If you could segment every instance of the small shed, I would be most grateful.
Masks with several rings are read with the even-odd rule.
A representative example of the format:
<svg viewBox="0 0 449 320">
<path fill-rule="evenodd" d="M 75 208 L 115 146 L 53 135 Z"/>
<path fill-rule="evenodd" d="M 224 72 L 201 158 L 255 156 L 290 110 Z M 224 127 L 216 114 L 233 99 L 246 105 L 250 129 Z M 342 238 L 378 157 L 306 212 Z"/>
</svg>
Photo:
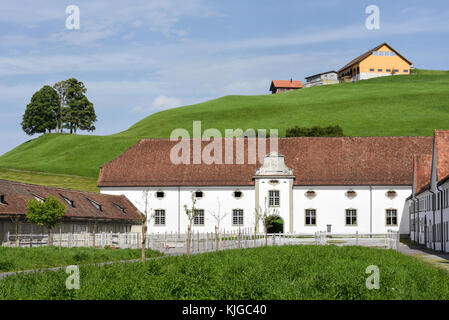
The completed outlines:
<svg viewBox="0 0 449 320">
<path fill-rule="evenodd" d="M 303 85 L 301 81 L 297 80 L 289 79 L 291 80 L 272 80 L 270 88 L 270 90 L 272 94 L 284 92 L 292 90 L 295 90 L 303 88 Z"/>
</svg>

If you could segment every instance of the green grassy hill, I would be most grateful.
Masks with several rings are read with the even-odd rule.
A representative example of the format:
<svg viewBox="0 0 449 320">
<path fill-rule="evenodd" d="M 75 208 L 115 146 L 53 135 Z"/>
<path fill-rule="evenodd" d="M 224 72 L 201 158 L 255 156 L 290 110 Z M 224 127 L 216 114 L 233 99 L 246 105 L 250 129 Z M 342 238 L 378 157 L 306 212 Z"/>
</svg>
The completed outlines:
<svg viewBox="0 0 449 320">
<path fill-rule="evenodd" d="M 15 169 L 14 173 L 19 181 L 39 183 L 39 178 L 28 173 L 20 174 L 21 170 L 51 174 L 79 176 L 72 178 L 86 177 L 93 181 L 97 176 L 101 165 L 111 160 L 142 138 L 151 138 L 168 137 L 174 128 L 185 128 L 191 132 L 193 120 L 202 120 L 202 128 L 218 128 L 224 133 L 224 128 L 260 129 L 277 128 L 282 137 L 287 128 L 295 126 L 317 126 L 341 125 L 346 135 L 359 136 L 367 136 L 432 135 L 434 129 L 449 129 L 449 71 L 418 70 L 418 74 L 380 78 L 351 83 L 309 88 L 275 95 L 270 94 L 254 96 L 228 96 L 194 105 L 167 110 L 148 116 L 123 132 L 107 136 L 56 134 L 47 134 L 22 144 L 0 157 L 0 169 Z M 95 188 L 91 181 L 88 187 Z"/>
</svg>

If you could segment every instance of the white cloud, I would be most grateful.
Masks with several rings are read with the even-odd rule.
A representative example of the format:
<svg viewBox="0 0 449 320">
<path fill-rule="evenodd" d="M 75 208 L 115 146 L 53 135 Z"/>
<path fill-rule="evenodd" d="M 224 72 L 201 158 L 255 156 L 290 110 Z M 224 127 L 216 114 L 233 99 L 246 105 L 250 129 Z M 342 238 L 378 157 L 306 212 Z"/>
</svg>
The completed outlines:
<svg viewBox="0 0 449 320">
<path fill-rule="evenodd" d="M 153 101 L 150 107 L 144 107 L 140 105 L 138 105 L 131 109 L 131 113 L 143 113 L 148 114 L 167 109 L 180 106 L 182 105 L 182 100 L 174 97 L 168 97 L 164 95 L 158 95 Z"/>
</svg>

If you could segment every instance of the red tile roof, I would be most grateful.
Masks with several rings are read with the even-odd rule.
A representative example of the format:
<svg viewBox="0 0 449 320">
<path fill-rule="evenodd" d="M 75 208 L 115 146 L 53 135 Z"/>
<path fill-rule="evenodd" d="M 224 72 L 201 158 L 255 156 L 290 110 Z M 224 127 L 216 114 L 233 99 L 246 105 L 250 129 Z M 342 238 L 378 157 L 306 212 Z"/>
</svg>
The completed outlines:
<svg viewBox="0 0 449 320">
<path fill-rule="evenodd" d="M 285 155 L 286 165 L 293 169 L 296 177 L 295 185 L 412 185 L 413 155 L 423 153 L 428 154 L 432 153 L 433 137 L 339 137 L 303 138 L 279 138 L 279 153 Z M 101 168 L 98 183 L 99 187 L 117 186 L 246 186 L 255 184 L 252 179 L 256 170 L 261 164 L 247 164 L 248 139 L 244 139 L 245 153 L 245 164 L 207 164 L 173 164 L 170 160 L 170 150 L 178 142 L 167 139 L 147 139 L 142 140 L 118 157 Z M 202 142 L 203 148 L 211 142 Z M 192 142 L 190 156 L 192 162 Z M 234 158 L 236 146 L 234 139 Z M 267 153 L 269 152 L 269 143 L 267 143 Z M 224 163 L 224 150 L 222 159 Z"/>
<path fill-rule="evenodd" d="M 132 221 L 137 222 L 142 219 L 142 215 L 132 203 L 124 196 L 102 194 L 90 192 L 84 192 L 58 188 L 28 184 L 4 180 L 0 180 L 0 195 L 4 195 L 4 200 L 7 204 L 0 204 L 0 217 L 3 215 L 23 215 L 27 212 L 26 205 L 26 200 L 30 200 L 35 198 L 35 196 L 45 198 L 50 195 L 54 196 L 67 207 L 65 218 L 93 219 Z M 102 211 L 98 210 L 88 199 L 90 199 L 100 204 Z M 73 201 L 74 207 L 72 207 L 65 201 L 63 197 Z M 124 208 L 123 213 L 119 207 Z"/>
<path fill-rule="evenodd" d="M 435 130 L 434 132 L 436 149 L 437 161 L 437 177 L 440 181 L 449 175 L 449 131 L 443 130 Z"/>
<path fill-rule="evenodd" d="M 291 80 L 272 80 L 271 87 L 270 85 L 270 90 L 272 90 L 274 88 L 290 88 L 294 89 L 303 88 L 303 85 L 301 81 Z"/>
<path fill-rule="evenodd" d="M 387 46 L 399 56 L 412 66 L 412 62 L 411 62 L 404 57 L 398 52 L 389 45 L 386 43 L 382 43 L 374 48 L 362 54 L 356 58 L 352 60 L 343 67 L 338 71 L 339 73 L 343 71 L 353 65 L 362 61 L 373 53 L 373 51 L 377 51 L 379 49 L 383 46 Z"/>
<path fill-rule="evenodd" d="M 423 154 L 419 155 L 414 155 L 414 162 L 415 188 L 414 192 L 417 194 L 428 188 L 430 182 L 431 170 L 432 158 L 432 154 Z"/>
</svg>

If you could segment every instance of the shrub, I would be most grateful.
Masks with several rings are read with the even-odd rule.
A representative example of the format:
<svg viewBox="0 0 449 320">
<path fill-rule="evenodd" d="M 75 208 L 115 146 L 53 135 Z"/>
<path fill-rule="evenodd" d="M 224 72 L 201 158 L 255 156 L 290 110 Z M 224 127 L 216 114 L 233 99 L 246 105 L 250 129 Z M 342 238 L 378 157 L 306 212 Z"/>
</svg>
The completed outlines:
<svg viewBox="0 0 449 320">
<path fill-rule="evenodd" d="M 321 127 L 315 126 L 310 128 L 304 127 L 298 127 L 290 128 L 286 130 L 286 137 L 318 137 L 329 136 L 333 137 L 344 136 L 343 129 L 338 125 L 333 126 Z"/>
</svg>

